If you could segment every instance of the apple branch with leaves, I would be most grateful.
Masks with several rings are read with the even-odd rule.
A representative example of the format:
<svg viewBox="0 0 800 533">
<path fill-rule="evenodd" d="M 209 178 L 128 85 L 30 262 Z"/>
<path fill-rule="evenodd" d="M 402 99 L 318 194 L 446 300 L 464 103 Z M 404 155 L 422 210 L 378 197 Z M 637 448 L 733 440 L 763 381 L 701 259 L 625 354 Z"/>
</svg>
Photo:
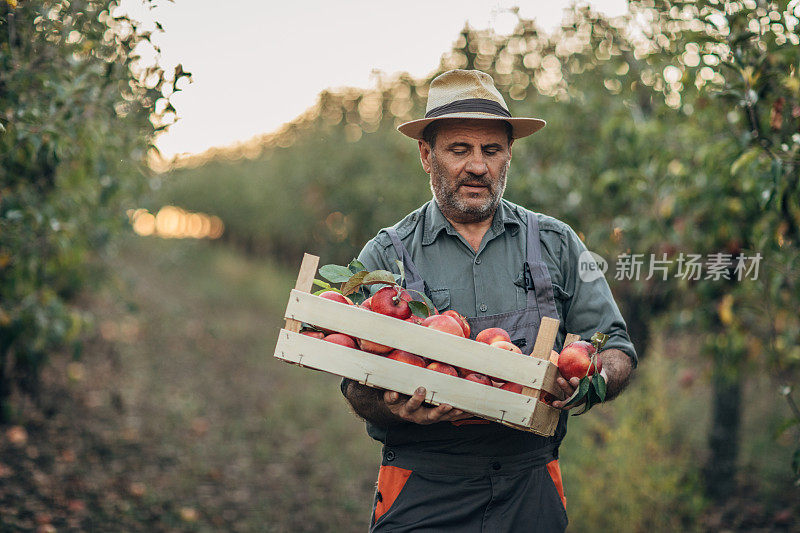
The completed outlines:
<svg viewBox="0 0 800 533">
<path fill-rule="evenodd" d="M 394 287 L 397 291 L 395 298 L 395 303 L 399 303 L 403 291 L 409 292 L 413 299 L 408 302 L 413 314 L 424 318 L 433 314 L 435 308 L 431 300 L 423 292 L 412 289 L 403 288 L 402 285 L 405 280 L 405 272 L 402 262 L 395 260 L 400 272 L 399 276 L 386 270 L 378 270 L 368 271 L 361 261 L 354 259 L 346 266 L 331 264 L 320 267 L 318 274 L 326 280 L 314 279 L 313 284 L 321 288 L 313 293 L 317 295 L 326 291 L 335 291 L 351 298 L 356 305 L 363 303 L 367 296 L 363 289 L 371 285 L 379 284 Z M 338 288 L 334 284 L 341 284 Z"/>
<path fill-rule="evenodd" d="M 608 340 L 609 335 L 597 332 L 590 339 L 595 348 L 595 352 L 591 355 L 590 364 L 585 375 L 581 378 L 577 389 L 569 399 L 565 405 L 565 407 L 576 405 L 584 401 L 584 406 L 581 411 L 573 414 L 573 416 L 578 416 L 587 412 L 595 405 L 605 401 L 606 393 L 606 380 L 597 369 L 597 358 L 602 348 Z M 593 373 L 589 375 L 591 370 Z"/>
</svg>

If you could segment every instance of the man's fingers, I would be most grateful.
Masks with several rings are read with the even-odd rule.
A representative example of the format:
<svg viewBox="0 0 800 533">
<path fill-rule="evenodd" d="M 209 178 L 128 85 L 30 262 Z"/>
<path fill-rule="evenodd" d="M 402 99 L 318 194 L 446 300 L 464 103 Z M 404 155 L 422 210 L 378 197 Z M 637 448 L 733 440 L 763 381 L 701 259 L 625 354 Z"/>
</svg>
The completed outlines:
<svg viewBox="0 0 800 533">
<path fill-rule="evenodd" d="M 391 391 L 386 391 L 384 394 L 384 402 L 388 405 L 394 405 L 401 402 L 401 396 L 399 393 Z"/>
<path fill-rule="evenodd" d="M 447 416 L 454 410 L 452 406 L 448 404 L 440 404 L 440 405 L 430 410 L 428 414 L 428 419 L 432 421 L 441 421 L 443 417 Z"/>
<path fill-rule="evenodd" d="M 560 388 L 564 391 L 567 396 L 571 396 L 573 394 L 575 387 L 572 386 L 571 383 L 566 380 L 562 377 L 558 377 L 556 381 Z"/>
<path fill-rule="evenodd" d="M 553 407 L 564 410 L 568 410 L 579 404 L 572 405 L 568 407 L 565 407 L 567 403 L 571 400 L 571 398 L 577 391 L 580 384 L 580 378 L 574 377 L 567 381 L 562 377 L 558 377 L 557 382 L 567 396 L 566 400 L 562 401 L 553 401 Z"/>
<path fill-rule="evenodd" d="M 420 387 L 416 389 L 414 394 L 406 403 L 403 408 L 406 413 L 410 414 L 419 409 L 424 401 L 425 397 L 426 391 L 424 387 Z"/>
</svg>

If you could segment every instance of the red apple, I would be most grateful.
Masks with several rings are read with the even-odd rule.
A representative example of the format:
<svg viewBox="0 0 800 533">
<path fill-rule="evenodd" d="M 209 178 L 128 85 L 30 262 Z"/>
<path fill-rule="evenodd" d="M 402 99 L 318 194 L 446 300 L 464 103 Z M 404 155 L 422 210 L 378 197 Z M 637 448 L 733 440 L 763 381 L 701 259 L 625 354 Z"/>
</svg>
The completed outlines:
<svg viewBox="0 0 800 533">
<path fill-rule="evenodd" d="M 500 389 L 505 390 L 516 393 L 522 393 L 523 386 L 522 385 L 517 383 L 508 382 L 503 384 L 500 388 Z"/>
<path fill-rule="evenodd" d="M 602 371 L 602 362 L 600 358 L 596 358 L 597 366 L 596 370 L 591 363 L 591 356 L 595 353 L 596 349 L 590 342 L 584 341 L 575 341 L 564 348 L 558 356 L 558 366 L 560 374 L 568 381 L 573 377 L 581 378 L 587 375 L 591 376 L 596 371 Z"/>
<path fill-rule="evenodd" d="M 387 358 L 402 362 L 423 368 L 427 366 L 425 361 L 422 357 L 399 349 L 395 349 L 386 355 Z"/>
<path fill-rule="evenodd" d="M 364 308 L 368 310 L 372 310 L 371 305 L 371 303 L 372 297 L 370 297 L 366 299 L 360 304 L 360 307 Z"/>
<path fill-rule="evenodd" d="M 457 371 L 457 372 L 460 377 L 464 378 L 468 375 L 473 373 L 477 373 L 475 371 L 461 367 L 455 367 Z"/>
<path fill-rule="evenodd" d="M 426 368 L 456 377 L 458 377 L 458 373 L 454 367 L 448 364 L 443 363 L 436 361 L 430 363 Z"/>
<path fill-rule="evenodd" d="M 507 331 L 501 328 L 487 328 L 478 333 L 475 340 L 478 342 L 484 342 L 482 343 L 490 344 L 495 341 L 502 340 L 510 342 L 511 339 Z"/>
<path fill-rule="evenodd" d="M 492 386 L 492 382 L 490 378 L 483 374 L 477 373 L 470 373 L 464 377 L 464 379 L 490 386 Z"/>
<path fill-rule="evenodd" d="M 444 315 L 433 315 L 425 318 L 421 325 L 434 329 L 462 337 L 464 336 L 463 329 L 457 320 L 450 316 Z"/>
<path fill-rule="evenodd" d="M 406 291 L 394 286 L 390 286 L 379 289 L 371 298 L 371 309 L 381 314 L 401 319 L 407 319 L 412 313 L 408 302 L 412 300 L 411 295 Z"/>
<path fill-rule="evenodd" d="M 503 340 L 496 340 L 490 344 L 490 346 L 510 351 L 521 354 L 522 352 L 520 348 L 514 344 L 509 341 Z"/>
<path fill-rule="evenodd" d="M 372 353 L 381 355 L 386 354 L 392 351 L 394 348 L 387 346 L 371 341 L 364 339 L 358 339 L 358 343 L 361 350 Z"/>
<path fill-rule="evenodd" d="M 320 297 L 334 301 L 347 304 L 352 306 L 353 304 L 352 300 L 338 292 L 334 291 L 326 291 L 319 294 Z"/>
<path fill-rule="evenodd" d="M 450 316 L 458 321 L 462 327 L 464 335 L 464 337 L 469 338 L 471 330 L 470 331 L 470 326 L 466 318 L 454 310 L 447 310 L 440 314 Z"/>
<path fill-rule="evenodd" d="M 357 348 L 356 340 L 348 335 L 340 333 L 332 333 L 326 336 L 325 336 L 323 340 L 344 346 L 351 348 Z"/>
</svg>

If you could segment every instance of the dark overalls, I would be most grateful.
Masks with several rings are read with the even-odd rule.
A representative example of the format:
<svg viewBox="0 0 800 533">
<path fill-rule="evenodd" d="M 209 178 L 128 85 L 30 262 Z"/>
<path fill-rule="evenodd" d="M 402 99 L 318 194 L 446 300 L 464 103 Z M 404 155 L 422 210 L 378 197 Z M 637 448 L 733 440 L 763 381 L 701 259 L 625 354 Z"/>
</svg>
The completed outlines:
<svg viewBox="0 0 800 533">
<path fill-rule="evenodd" d="M 427 426 L 408 423 L 386 429 L 368 425 L 368 432 L 384 443 L 370 531 L 415 532 L 503 532 L 526 531 L 549 532 L 564 531 L 567 521 L 558 457 L 558 446 L 566 431 L 566 412 L 562 414 L 554 437 L 543 437 L 479 419 L 439 423 Z M 481 330 L 491 327 L 503 327 L 526 354 L 531 352 L 542 316 L 558 318 L 550 276 L 541 255 L 538 221 L 535 214 L 527 212 L 527 257 L 533 289 L 527 291 L 526 309 L 477 318 L 468 318 L 473 338 Z M 424 291 L 425 283 L 394 229 L 390 228 L 388 232 L 398 256 L 403 260 L 407 288 Z"/>
</svg>

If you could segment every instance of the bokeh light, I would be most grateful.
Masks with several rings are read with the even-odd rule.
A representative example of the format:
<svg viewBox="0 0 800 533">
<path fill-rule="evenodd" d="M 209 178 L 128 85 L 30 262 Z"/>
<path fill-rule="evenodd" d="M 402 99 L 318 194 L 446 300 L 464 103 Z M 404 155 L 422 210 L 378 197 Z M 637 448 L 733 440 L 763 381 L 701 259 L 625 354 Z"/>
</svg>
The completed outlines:
<svg viewBox="0 0 800 533">
<path fill-rule="evenodd" d="M 145 209 L 129 210 L 127 213 L 134 232 L 141 236 L 149 236 L 153 235 L 164 238 L 219 239 L 224 232 L 224 224 L 219 217 L 198 212 L 190 212 L 178 207 L 169 205 L 163 207 L 154 215 Z"/>
</svg>

